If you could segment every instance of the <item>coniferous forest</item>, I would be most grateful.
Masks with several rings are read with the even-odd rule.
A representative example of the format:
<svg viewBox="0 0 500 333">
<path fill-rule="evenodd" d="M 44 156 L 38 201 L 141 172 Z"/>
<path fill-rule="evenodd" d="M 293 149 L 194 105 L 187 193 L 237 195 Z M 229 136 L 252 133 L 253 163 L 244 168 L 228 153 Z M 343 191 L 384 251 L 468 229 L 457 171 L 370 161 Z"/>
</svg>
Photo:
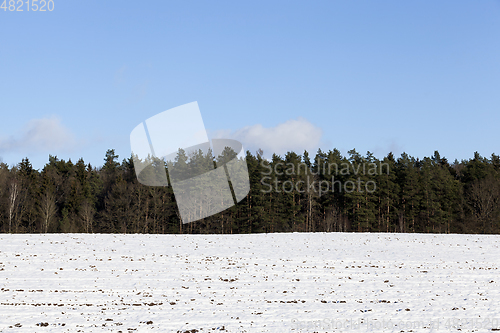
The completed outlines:
<svg viewBox="0 0 500 333">
<path fill-rule="evenodd" d="M 370 153 L 362 155 L 352 149 L 345 157 L 337 150 L 325 152 L 318 150 L 315 156 L 290 152 L 283 156 L 274 155 L 268 160 L 261 158 L 262 152 L 246 153 L 250 185 L 250 191 L 244 200 L 231 208 L 213 216 L 188 224 L 181 224 L 172 187 L 146 187 L 137 181 L 132 157 L 120 161 L 114 150 L 107 150 L 102 168 L 92 166 L 81 159 L 75 163 L 52 156 L 42 170 L 35 170 L 27 158 L 14 167 L 0 163 L 0 231 L 6 233 L 163 233 L 223 234 L 278 232 L 361 232 L 480 233 L 500 233 L 500 157 L 494 154 L 489 159 L 475 153 L 473 159 L 450 162 L 436 151 L 432 157 L 417 159 L 404 153 L 397 158 L 391 153 L 379 161 Z M 183 162 L 197 163 L 194 158 Z"/>
</svg>

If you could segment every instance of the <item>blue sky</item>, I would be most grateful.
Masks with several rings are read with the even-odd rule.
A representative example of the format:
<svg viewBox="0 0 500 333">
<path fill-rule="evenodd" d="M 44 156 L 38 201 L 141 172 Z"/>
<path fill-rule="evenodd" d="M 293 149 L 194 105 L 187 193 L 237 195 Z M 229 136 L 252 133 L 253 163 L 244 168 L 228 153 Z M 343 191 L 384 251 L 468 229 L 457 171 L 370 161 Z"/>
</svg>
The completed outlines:
<svg viewBox="0 0 500 333">
<path fill-rule="evenodd" d="M 114 148 L 121 158 L 130 157 L 129 134 L 136 125 L 159 112 L 194 101 L 198 102 L 209 136 L 237 138 L 252 152 L 261 147 L 266 154 L 296 151 L 339 148 L 344 154 L 353 148 L 364 154 L 368 150 L 381 158 L 391 151 L 398 156 L 404 151 L 415 157 L 431 156 L 436 149 L 451 161 L 471 158 L 475 150 L 487 157 L 500 151 L 500 1 L 180 1 L 54 0 L 54 11 L 47 12 L 12 12 L 0 10 L 0 156 L 4 162 L 13 165 L 28 157 L 36 168 L 42 168 L 50 154 L 76 162 L 80 157 L 96 166 L 102 165 L 106 149 Z"/>
</svg>

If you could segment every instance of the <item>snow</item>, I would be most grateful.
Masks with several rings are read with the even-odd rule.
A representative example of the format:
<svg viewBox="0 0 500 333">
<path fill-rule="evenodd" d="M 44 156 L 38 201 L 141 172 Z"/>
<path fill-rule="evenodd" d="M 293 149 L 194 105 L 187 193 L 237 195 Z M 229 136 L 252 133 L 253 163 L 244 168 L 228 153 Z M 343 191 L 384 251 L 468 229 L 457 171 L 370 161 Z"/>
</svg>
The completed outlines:
<svg viewBox="0 0 500 333">
<path fill-rule="evenodd" d="M 349 331 L 372 332 L 436 332 L 441 331 L 482 332 L 500 329 L 500 295 L 499 254 L 500 236 L 472 235 L 333 233 L 289 233 L 285 234 L 219 235 L 96 235 L 89 234 L 0 235 L 0 332 L 293 332 L 330 332 Z"/>
</svg>

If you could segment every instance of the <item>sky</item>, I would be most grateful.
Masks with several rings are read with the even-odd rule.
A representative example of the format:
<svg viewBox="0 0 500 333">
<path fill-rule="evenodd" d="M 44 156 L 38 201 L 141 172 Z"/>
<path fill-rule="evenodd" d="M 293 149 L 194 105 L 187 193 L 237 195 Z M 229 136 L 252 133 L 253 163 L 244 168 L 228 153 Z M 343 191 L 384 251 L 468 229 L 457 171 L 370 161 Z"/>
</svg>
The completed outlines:
<svg viewBox="0 0 500 333">
<path fill-rule="evenodd" d="M 75 162 L 80 158 L 97 167 L 102 165 L 107 149 L 114 149 L 121 159 L 131 157 L 130 134 L 137 125 L 160 112 L 197 100 L 209 138 L 230 138 L 239 140 L 252 153 L 261 148 L 266 156 L 294 151 L 300 154 L 306 149 L 313 155 L 320 147 L 324 152 L 336 148 L 344 154 L 353 148 L 364 155 L 368 150 L 381 159 L 391 151 L 397 156 L 404 152 L 419 158 L 433 155 L 435 149 L 450 161 L 472 158 L 475 151 L 486 157 L 500 153 L 500 0 L 468 1 L 200 1 L 53 0 L 53 11 L 20 11 L 0 10 L 0 159 L 11 167 L 27 156 L 37 170 L 43 168 L 50 155 Z"/>
</svg>

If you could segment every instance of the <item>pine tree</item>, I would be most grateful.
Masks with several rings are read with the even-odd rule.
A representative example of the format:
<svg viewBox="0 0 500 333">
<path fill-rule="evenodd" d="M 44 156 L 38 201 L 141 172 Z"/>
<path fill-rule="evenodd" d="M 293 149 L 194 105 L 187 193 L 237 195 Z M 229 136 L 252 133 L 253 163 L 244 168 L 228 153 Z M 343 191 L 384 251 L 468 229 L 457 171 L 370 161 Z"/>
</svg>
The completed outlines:
<svg viewBox="0 0 500 333">
<path fill-rule="evenodd" d="M 405 153 L 403 153 L 396 163 L 396 169 L 397 183 L 400 190 L 400 196 L 397 228 L 393 231 L 406 232 L 413 232 L 422 231 L 418 229 L 418 221 L 419 203 L 421 199 L 421 195 L 419 183 L 419 169 L 417 165 L 417 161 L 412 157 Z"/>
<path fill-rule="evenodd" d="M 377 230 L 388 232 L 395 230 L 398 220 L 398 209 L 400 190 L 397 180 L 396 161 L 391 151 L 382 161 L 378 161 L 377 166 L 376 179 L 378 203 L 377 201 L 378 211 L 378 223 Z"/>
</svg>

